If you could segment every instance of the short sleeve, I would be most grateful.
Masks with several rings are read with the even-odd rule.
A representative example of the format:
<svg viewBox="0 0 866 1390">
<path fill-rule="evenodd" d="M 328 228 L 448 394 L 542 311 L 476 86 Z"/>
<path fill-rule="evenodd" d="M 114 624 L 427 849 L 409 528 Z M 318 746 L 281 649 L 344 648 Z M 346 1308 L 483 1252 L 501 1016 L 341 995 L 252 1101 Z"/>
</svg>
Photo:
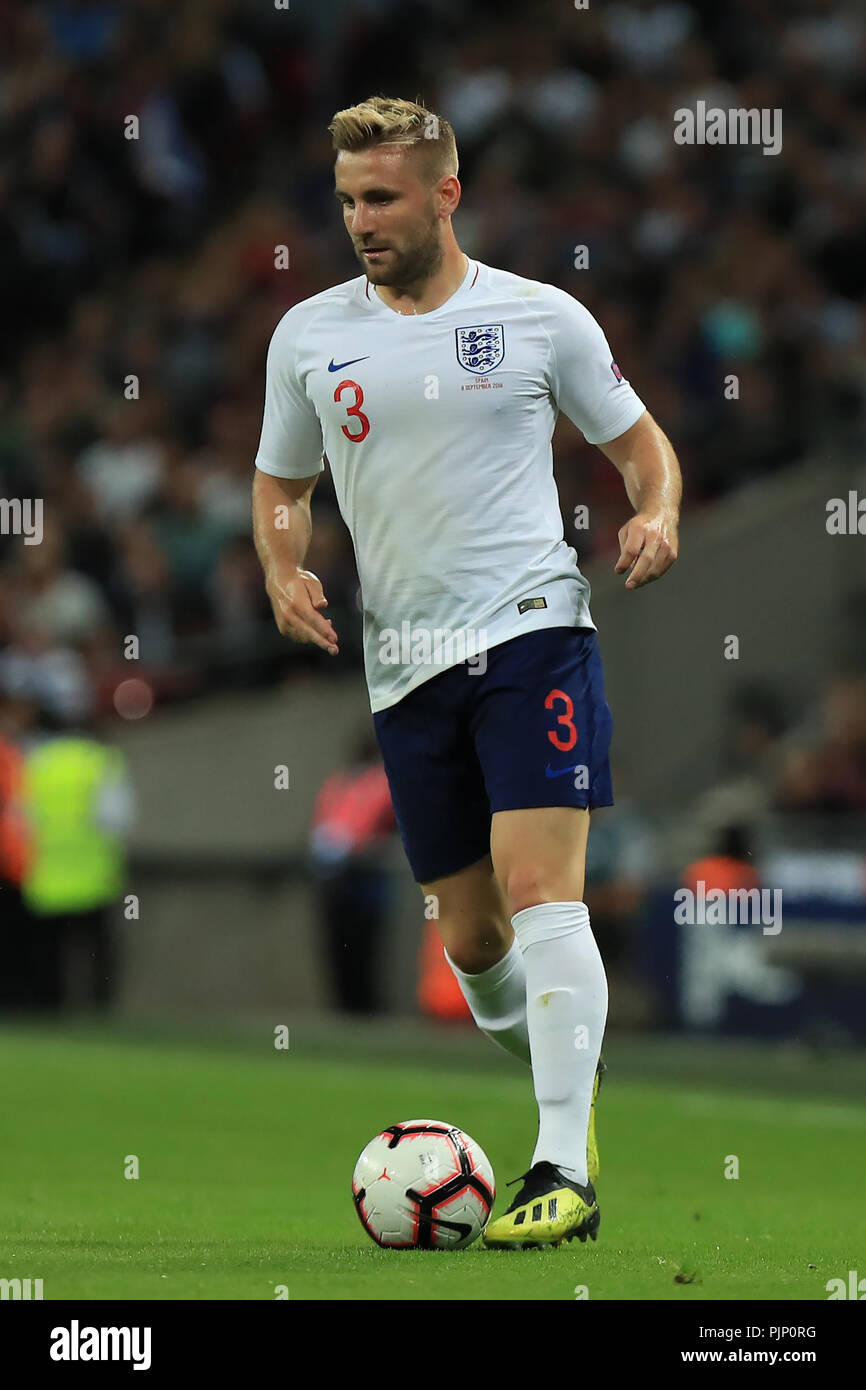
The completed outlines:
<svg viewBox="0 0 866 1390">
<path fill-rule="evenodd" d="M 279 322 L 272 336 L 267 356 L 265 396 L 262 431 L 254 465 L 261 471 L 276 477 L 291 478 L 311 477 L 324 469 L 322 430 L 314 406 L 305 393 L 297 373 L 297 340 L 306 321 L 291 310 Z"/>
<path fill-rule="evenodd" d="M 559 409 L 580 429 L 590 444 L 600 444 L 615 439 L 636 423 L 646 408 L 620 371 L 600 325 L 585 307 L 564 291 L 549 286 L 554 301 L 550 335 L 553 349 L 552 374 L 553 394 Z"/>
</svg>

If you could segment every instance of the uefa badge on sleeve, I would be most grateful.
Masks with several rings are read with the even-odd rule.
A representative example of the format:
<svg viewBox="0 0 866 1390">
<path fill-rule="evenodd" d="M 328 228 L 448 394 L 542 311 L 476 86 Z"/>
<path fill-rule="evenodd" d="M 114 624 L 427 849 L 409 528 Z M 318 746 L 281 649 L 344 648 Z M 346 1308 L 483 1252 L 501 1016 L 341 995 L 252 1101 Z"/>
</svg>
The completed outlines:
<svg viewBox="0 0 866 1390">
<path fill-rule="evenodd" d="M 622 384 L 624 379 L 620 369 L 615 361 L 611 361 L 611 369 L 616 379 L 618 384 Z"/>
</svg>

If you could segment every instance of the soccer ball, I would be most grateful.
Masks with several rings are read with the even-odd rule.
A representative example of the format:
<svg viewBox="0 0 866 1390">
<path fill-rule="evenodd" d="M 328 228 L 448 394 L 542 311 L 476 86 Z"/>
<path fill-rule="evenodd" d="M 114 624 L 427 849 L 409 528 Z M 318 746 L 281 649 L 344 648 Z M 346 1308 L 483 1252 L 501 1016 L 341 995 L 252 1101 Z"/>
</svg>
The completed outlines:
<svg viewBox="0 0 866 1390">
<path fill-rule="evenodd" d="M 352 1184 L 355 1208 L 365 1230 L 378 1245 L 391 1249 L 462 1249 L 472 1243 L 486 1226 L 495 1200 L 495 1181 L 491 1165 L 481 1146 L 457 1127 L 434 1120 L 422 1119 L 402 1122 L 385 1128 L 365 1147 L 356 1164 Z"/>
</svg>

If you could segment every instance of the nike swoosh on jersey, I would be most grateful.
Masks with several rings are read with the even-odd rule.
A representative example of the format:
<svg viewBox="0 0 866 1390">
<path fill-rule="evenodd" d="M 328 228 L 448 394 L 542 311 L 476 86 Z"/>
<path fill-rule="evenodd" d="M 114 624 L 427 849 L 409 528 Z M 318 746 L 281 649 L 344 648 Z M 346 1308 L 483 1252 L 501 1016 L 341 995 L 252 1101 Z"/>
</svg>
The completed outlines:
<svg viewBox="0 0 866 1390">
<path fill-rule="evenodd" d="M 552 778 L 569 773 L 575 772 L 577 765 L 573 767 L 568 767 L 563 769 L 553 770 L 547 765 L 545 769 L 545 774 L 548 778 Z"/>
<path fill-rule="evenodd" d="M 328 367 L 329 372 L 334 372 L 364 360 L 368 360 L 369 355 L 353 359 L 339 364 L 335 364 L 333 358 L 332 358 Z"/>
</svg>

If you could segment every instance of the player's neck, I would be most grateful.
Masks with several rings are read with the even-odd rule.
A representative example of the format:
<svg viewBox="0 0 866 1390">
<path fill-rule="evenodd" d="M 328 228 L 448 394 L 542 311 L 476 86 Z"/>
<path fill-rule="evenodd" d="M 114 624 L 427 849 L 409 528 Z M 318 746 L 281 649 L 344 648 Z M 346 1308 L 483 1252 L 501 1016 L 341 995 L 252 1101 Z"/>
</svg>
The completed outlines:
<svg viewBox="0 0 866 1390">
<path fill-rule="evenodd" d="M 465 279 L 469 263 L 468 257 L 461 251 L 455 242 L 452 248 L 445 251 L 442 263 L 436 273 L 424 282 L 403 287 L 376 286 L 375 291 L 391 309 L 400 314 L 417 315 L 431 312 L 440 307 L 455 293 Z"/>
</svg>

